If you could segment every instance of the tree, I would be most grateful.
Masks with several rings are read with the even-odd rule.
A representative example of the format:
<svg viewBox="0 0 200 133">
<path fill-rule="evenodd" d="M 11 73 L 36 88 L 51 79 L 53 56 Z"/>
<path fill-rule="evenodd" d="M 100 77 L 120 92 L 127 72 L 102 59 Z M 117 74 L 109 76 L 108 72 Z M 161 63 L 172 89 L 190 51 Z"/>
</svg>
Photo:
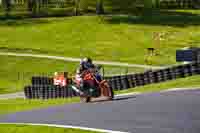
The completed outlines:
<svg viewBox="0 0 200 133">
<path fill-rule="evenodd" d="M 9 16 L 9 14 L 11 10 L 11 0 L 2 0 L 2 5 L 5 12 L 5 15 L 8 16 Z"/>
<path fill-rule="evenodd" d="M 39 9 L 39 5 L 38 7 L 39 3 L 39 0 L 27 0 L 27 5 L 29 13 L 30 12 L 34 15 L 36 15 Z"/>
<path fill-rule="evenodd" d="M 97 0 L 96 11 L 97 14 L 104 14 L 104 11 L 103 0 Z"/>
<path fill-rule="evenodd" d="M 74 14 L 76 17 L 79 13 L 79 10 L 80 0 L 74 0 Z"/>
<path fill-rule="evenodd" d="M 140 3 L 138 4 L 142 3 L 144 6 L 144 0 L 123 0 L 125 1 L 119 0 L 112 0 L 111 3 L 112 1 L 111 5 L 112 3 L 111 8 L 112 6 L 112 11 L 115 12 L 120 13 L 118 12 L 123 13 L 135 13 L 137 4 Z"/>
<path fill-rule="evenodd" d="M 80 0 L 79 6 L 81 7 L 79 7 L 81 11 L 86 12 L 88 12 L 88 8 L 89 0 Z"/>
<path fill-rule="evenodd" d="M 193 7 L 197 9 L 200 9 L 200 0 L 192 0 L 193 4 Z"/>
</svg>

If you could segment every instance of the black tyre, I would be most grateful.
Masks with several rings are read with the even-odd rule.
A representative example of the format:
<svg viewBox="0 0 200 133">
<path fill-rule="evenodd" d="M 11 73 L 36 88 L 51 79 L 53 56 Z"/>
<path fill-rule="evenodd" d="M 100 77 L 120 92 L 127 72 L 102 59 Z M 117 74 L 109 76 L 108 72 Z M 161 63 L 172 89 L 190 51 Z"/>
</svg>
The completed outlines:
<svg viewBox="0 0 200 133">
<path fill-rule="evenodd" d="M 110 87 L 111 99 L 115 98 L 114 97 L 114 92 L 112 88 Z"/>
<path fill-rule="evenodd" d="M 86 103 L 90 102 L 91 98 L 89 97 L 85 97 L 81 96 L 80 99 L 82 103 Z"/>
</svg>

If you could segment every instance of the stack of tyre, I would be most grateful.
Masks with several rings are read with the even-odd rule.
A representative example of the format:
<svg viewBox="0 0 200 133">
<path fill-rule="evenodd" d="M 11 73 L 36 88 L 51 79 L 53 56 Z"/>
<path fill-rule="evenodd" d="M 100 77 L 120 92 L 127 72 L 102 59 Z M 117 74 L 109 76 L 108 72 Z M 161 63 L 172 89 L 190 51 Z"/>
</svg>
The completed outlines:
<svg viewBox="0 0 200 133">
<path fill-rule="evenodd" d="M 76 92 L 71 89 L 70 90 L 70 85 L 64 86 L 58 86 L 53 84 L 53 78 L 46 77 L 42 77 L 38 76 L 36 77 L 32 77 L 31 81 L 31 85 L 25 86 L 24 89 L 25 97 L 28 99 L 50 99 L 61 98 L 65 98 L 70 97 L 77 96 Z"/>
</svg>

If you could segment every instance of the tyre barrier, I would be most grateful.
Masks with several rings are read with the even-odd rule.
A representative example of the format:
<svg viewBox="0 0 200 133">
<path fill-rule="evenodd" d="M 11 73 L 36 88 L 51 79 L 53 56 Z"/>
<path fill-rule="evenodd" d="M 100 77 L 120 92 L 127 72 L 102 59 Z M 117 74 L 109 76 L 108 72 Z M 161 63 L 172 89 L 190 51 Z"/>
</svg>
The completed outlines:
<svg viewBox="0 0 200 133">
<path fill-rule="evenodd" d="M 31 81 L 32 85 L 53 85 L 53 78 L 45 77 L 37 76 L 33 76 L 35 77 L 32 77 Z"/>
<path fill-rule="evenodd" d="M 154 83 L 158 83 L 176 79 L 195 75 L 200 74 L 200 63 L 195 62 L 197 63 L 192 63 L 188 64 L 175 66 L 159 70 L 149 71 L 147 71 L 143 73 L 138 73 L 134 74 L 124 75 L 109 77 L 104 77 L 105 80 L 107 80 L 111 88 L 112 89 L 116 91 L 119 90 L 123 90 L 140 86 L 142 86 Z M 53 85 L 53 79 L 46 77 L 33 77 L 32 80 L 32 85 L 30 86 L 25 86 L 24 91 L 26 98 L 31 99 L 41 99 L 60 98 L 64 98 L 78 96 L 78 94 L 69 87 L 72 85 L 70 85 L 66 87 L 56 86 Z"/>
<path fill-rule="evenodd" d="M 78 96 L 78 95 L 75 91 L 68 87 L 64 87 L 51 85 L 35 85 L 31 86 L 25 86 L 24 90 L 25 94 L 25 97 L 28 99 L 49 99 L 62 98 L 66 98 L 71 97 Z"/>
<path fill-rule="evenodd" d="M 160 1 L 158 5 L 159 5 L 159 8 L 164 9 L 175 9 L 179 8 L 186 9 L 193 9 L 195 8 L 197 3 L 193 0 L 163 0 L 161 1 Z"/>
<path fill-rule="evenodd" d="M 145 73 L 140 73 L 125 75 L 110 77 L 105 77 L 105 78 L 109 83 L 109 84 L 113 90 L 122 90 L 146 85 L 154 83 L 158 83 L 176 79 L 195 75 L 200 74 L 200 63 L 196 62 L 188 64 L 175 66 L 159 70 L 149 71 L 143 72 Z"/>
</svg>

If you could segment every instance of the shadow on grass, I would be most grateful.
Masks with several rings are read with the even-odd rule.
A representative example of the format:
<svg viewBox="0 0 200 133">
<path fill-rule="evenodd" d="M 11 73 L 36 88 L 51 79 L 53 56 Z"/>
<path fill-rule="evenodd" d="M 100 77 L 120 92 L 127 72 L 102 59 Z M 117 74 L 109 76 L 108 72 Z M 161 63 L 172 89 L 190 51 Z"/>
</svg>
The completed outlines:
<svg viewBox="0 0 200 133">
<path fill-rule="evenodd" d="M 16 48 L 12 47 L 14 48 L 8 47 L 1 46 L 3 47 L 1 47 L 0 45 L 0 52 L 10 52 L 19 53 L 23 53 L 38 54 L 42 54 L 47 55 L 51 53 L 53 53 L 57 55 L 61 55 L 64 53 L 62 52 L 50 50 L 39 49 L 29 48 Z"/>
<path fill-rule="evenodd" d="M 38 54 L 42 54 L 47 55 L 53 53 L 57 55 L 63 55 L 63 52 L 56 51 L 52 50 L 39 49 L 29 48 L 17 48 L 11 47 L 13 48 L 9 47 L 0 46 L 0 52 L 7 52 L 22 53 L 26 53 L 35 54 L 33 53 Z"/>
<path fill-rule="evenodd" d="M 3 94 L 1 95 L 11 93 L 13 92 L 8 90 L 10 89 L 0 87 L 0 95 Z"/>
<path fill-rule="evenodd" d="M 138 16 L 120 15 L 116 15 L 112 16 L 112 15 L 104 17 L 104 21 L 111 24 L 118 24 L 122 23 L 133 24 L 141 24 L 152 25 L 165 26 L 184 27 L 191 26 L 195 26 L 200 25 L 200 13 L 183 12 L 171 11 L 153 11 L 155 12 L 148 13 Z"/>
<path fill-rule="evenodd" d="M 43 24 L 50 23 L 52 22 L 46 19 L 30 19 L 20 18 L 22 19 L 16 18 L 10 18 L 4 19 L 0 18 L 0 26 L 23 26 L 30 25 Z"/>
<path fill-rule="evenodd" d="M 50 52 L 48 51 L 38 49 L 24 48 L 16 48 L 4 47 L 0 47 L 0 51 L 5 52 L 15 52 L 24 53 L 22 52 L 33 53 L 31 52 L 36 53 L 40 53 L 47 54 Z"/>
<path fill-rule="evenodd" d="M 44 18 L 49 18 L 56 17 L 56 18 L 60 17 L 73 16 L 73 12 L 71 12 L 71 8 L 69 9 L 63 9 L 61 10 L 57 9 L 53 10 L 41 11 L 40 13 L 34 14 L 24 11 L 13 11 L 8 15 L 7 15 L 3 12 L 0 9 L 0 26 L 3 25 L 14 26 L 18 26 L 22 25 L 24 26 L 28 25 L 41 24 L 51 23 L 52 21 L 52 19 L 41 19 Z M 58 21 L 57 19 L 56 21 Z"/>
<path fill-rule="evenodd" d="M 56 16 L 56 18 L 65 17 L 68 15 L 64 14 L 53 14 L 47 15 L 43 14 L 36 16 L 29 15 L 25 14 L 26 15 L 22 14 L 16 14 L 8 16 L 7 16 L 0 14 L 0 26 L 28 26 L 40 24 L 45 24 L 54 22 L 58 21 L 62 21 L 62 19 L 55 19 Z M 52 18 L 53 16 L 54 18 Z"/>
</svg>

